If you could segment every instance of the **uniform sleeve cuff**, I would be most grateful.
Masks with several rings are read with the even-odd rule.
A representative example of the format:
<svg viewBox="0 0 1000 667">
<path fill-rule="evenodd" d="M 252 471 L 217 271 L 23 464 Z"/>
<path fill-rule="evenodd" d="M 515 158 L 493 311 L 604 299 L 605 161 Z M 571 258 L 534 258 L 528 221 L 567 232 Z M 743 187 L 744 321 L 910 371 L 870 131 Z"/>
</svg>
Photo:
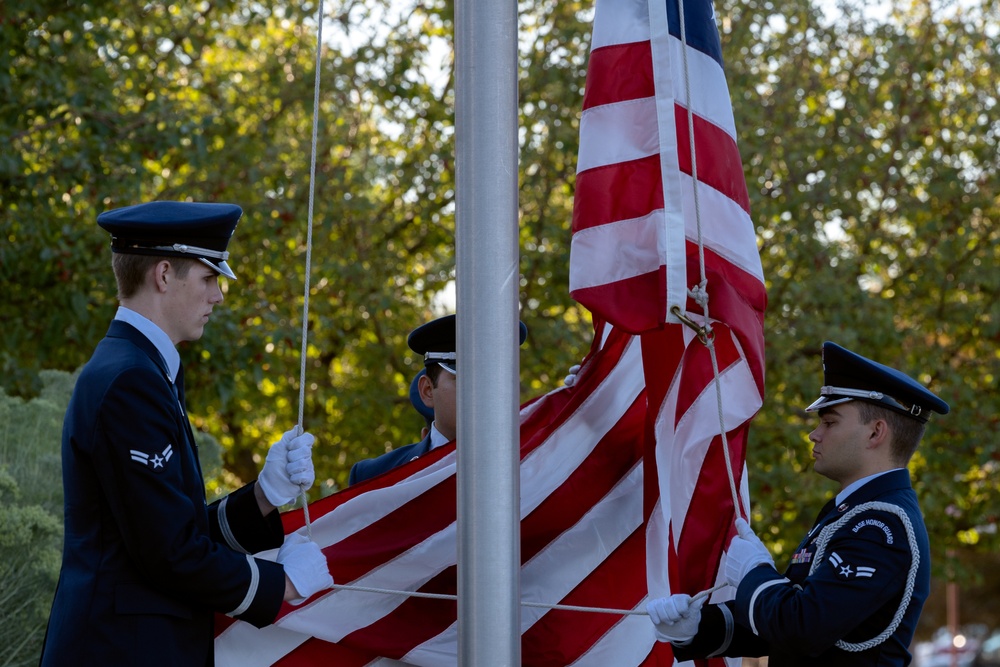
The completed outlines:
<svg viewBox="0 0 1000 667">
<path fill-rule="evenodd" d="M 790 580 L 778 573 L 771 566 L 754 568 L 743 578 L 738 588 L 735 603 L 736 620 L 751 629 L 754 634 L 760 636 L 754 616 L 754 611 L 761 594 L 768 589 L 776 585 L 790 584 Z"/>
<path fill-rule="evenodd" d="M 253 571 L 252 580 L 245 597 L 240 606 L 232 611 L 228 615 L 249 623 L 259 628 L 273 623 L 277 616 L 284 598 L 285 588 L 285 574 L 281 565 L 268 560 L 256 559 L 251 556 L 246 556 Z"/>
</svg>

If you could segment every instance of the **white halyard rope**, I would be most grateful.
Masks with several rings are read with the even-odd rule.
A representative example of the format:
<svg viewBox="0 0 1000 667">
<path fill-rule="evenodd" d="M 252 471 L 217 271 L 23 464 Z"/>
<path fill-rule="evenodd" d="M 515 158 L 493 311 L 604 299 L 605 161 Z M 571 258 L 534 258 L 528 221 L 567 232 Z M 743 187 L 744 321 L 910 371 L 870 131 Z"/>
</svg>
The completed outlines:
<svg viewBox="0 0 1000 667">
<path fill-rule="evenodd" d="M 522 601 L 520 606 L 557 610 L 612 614 L 617 615 L 648 616 L 648 612 L 643 609 L 623 609 L 570 605 Z M 338 590 L 394 595 L 430 599 L 453 601 L 457 601 L 457 595 L 450 594 L 427 593 L 415 591 L 404 591 L 371 587 L 335 584 L 332 588 Z M 728 584 L 722 584 L 693 596 L 695 600 L 708 596 L 714 591 L 726 586 Z"/>
<path fill-rule="evenodd" d="M 338 585 L 334 584 L 333 589 L 351 591 L 405 596 L 409 597 L 453 601 L 457 601 L 457 595 L 449 594 L 426 593 L 415 591 L 405 591 L 349 585 Z M 520 606 L 560 610 L 579 611 L 625 615 L 648 615 L 647 611 L 634 609 L 621 609 L 553 604 L 522 601 Z"/>
<path fill-rule="evenodd" d="M 320 96 L 322 39 L 324 12 L 324 0 L 320 0 L 317 12 L 317 40 L 316 44 L 311 156 L 310 157 L 310 175 L 308 197 L 307 236 L 301 340 L 298 412 L 298 433 L 304 430 L 304 412 L 308 337 L 308 322 L 311 266 L 313 215 L 314 207 Z M 301 499 L 307 536 L 312 539 L 311 523 L 305 485 L 300 488 Z"/>
<path fill-rule="evenodd" d="M 687 124 L 691 165 L 691 170 L 700 271 L 700 283 L 689 290 L 689 294 L 701 308 L 703 312 L 703 324 L 699 327 L 676 310 L 674 312 L 682 321 L 698 331 L 700 340 L 705 344 L 709 351 L 712 364 L 718 411 L 719 427 L 727 475 L 736 518 L 741 517 L 741 506 L 730 454 L 724 415 L 723 395 L 720 377 L 720 373 L 709 311 L 709 301 L 704 242 L 702 231 L 702 219 L 700 207 L 698 167 L 694 125 L 694 106 L 691 89 L 690 74 L 687 49 L 685 3 L 677 2 L 679 11 L 680 33 L 685 92 L 687 103 Z"/>
</svg>

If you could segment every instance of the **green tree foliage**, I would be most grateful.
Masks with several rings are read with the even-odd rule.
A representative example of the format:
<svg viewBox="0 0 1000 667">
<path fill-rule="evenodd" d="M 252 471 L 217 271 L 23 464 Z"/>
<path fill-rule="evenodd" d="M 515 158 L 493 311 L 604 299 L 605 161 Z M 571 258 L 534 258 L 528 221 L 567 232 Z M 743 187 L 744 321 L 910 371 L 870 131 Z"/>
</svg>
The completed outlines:
<svg viewBox="0 0 1000 667">
<path fill-rule="evenodd" d="M 204 339 L 184 350 L 189 400 L 197 426 L 215 433 L 226 449 L 224 489 L 255 476 L 264 446 L 297 420 L 309 185 L 315 36 L 309 15 L 315 8 L 265 10 L 256 4 L 198 4 L 127 8 L 96 5 L 62 10 L 43 19 L 28 10 L 4 23 L 4 74 L 0 127 L 17 149 L 0 162 L 0 195 L 4 203 L 4 283 L 18 284 L 1 306 L 7 319 L 28 321 L 8 334 L 3 357 L 6 387 L 30 396 L 38 367 L 77 368 L 102 335 L 114 309 L 106 235 L 92 223 L 100 210 L 150 199 L 226 200 L 240 203 L 246 211 L 230 248 L 239 280 L 227 286 L 227 307 L 218 310 Z M 378 4 L 342 4 L 327 27 L 340 47 L 324 49 L 311 263 L 305 423 L 323 442 L 316 455 L 328 490 L 344 483 L 351 462 L 415 440 L 422 422 L 409 405 L 406 389 L 420 365 L 404 344 L 408 331 L 440 311 L 434 299 L 453 278 L 453 159 L 449 55 L 436 54 L 450 32 L 451 5 L 426 5 L 402 16 Z M 553 197 L 561 208 L 529 242 L 546 261 L 532 260 L 523 282 L 530 337 L 524 349 L 525 399 L 552 386 L 586 349 L 587 318 L 565 297 L 554 307 L 547 295 L 564 277 L 570 170 L 563 165 L 575 152 L 575 104 L 565 104 L 559 143 L 548 144 L 548 153 L 569 143 L 557 164 L 563 183 L 553 196 L 544 182 L 531 188 L 535 221 Z M 359 24 L 380 18 L 383 27 L 359 38 Z M 552 61 L 552 37 L 535 57 Z M 60 159 L 41 160 L 49 146 L 58 147 Z M 428 71 L 444 72 L 445 83 L 429 80 Z M 53 317 L 23 317 L 24 312 L 51 312 Z M 62 169 L 68 159 L 80 168 Z M 547 145 L 535 140 L 536 154 Z"/>
<path fill-rule="evenodd" d="M 62 419 L 73 385 L 72 375 L 57 371 L 46 371 L 40 381 L 42 388 L 40 396 L 29 401 L 8 396 L 0 390 L 0 503 L 4 509 L 0 514 L 0 657 L 0 664 L 17 666 L 37 663 L 59 568 L 62 537 L 62 498 L 60 452 Z"/>
<path fill-rule="evenodd" d="M 831 486 L 810 471 L 809 417 L 801 409 L 816 396 L 821 342 L 827 338 L 914 373 L 954 406 L 953 415 L 931 421 L 925 444 L 913 465 L 941 573 L 947 551 L 996 550 L 999 506 L 996 442 L 1000 369 L 997 88 L 999 9 L 989 0 L 971 0 L 954 9 L 918 1 L 887 16 L 864 16 L 865 3 L 847 1 L 835 21 L 824 17 L 813 0 L 751 0 L 717 4 L 737 127 L 769 291 L 767 326 L 767 398 L 754 427 L 748 461 L 755 516 L 769 527 L 769 544 L 786 556 Z M 147 199 L 188 199 L 238 202 L 246 212 L 230 247 L 237 276 L 202 340 L 182 350 L 194 422 L 222 443 L 225 469 L 212 493 L 254 477 L 266 445 L 297 420 L 316 44 L 315 5 L 279 7 L 227 0 L 163 5 L 31 3 L 8 11 L 0 24 L 0 213 L 5 243 L 0 246 L 4 322 L 1 383 L 13 394 L 34 395 L 38 368 L 75 369 L 86 360 L 115 310 L 106 236 L 93 223 L 99 211 Z M 404 344 L 409 329 L 440 311 L 439 295 L 454 278 L 452 3 L 335 2 L 324 25 L 309 300 L 304 423 L 318 438 L 319 495 L 342 486 L 352 461 L 416 439 L 421 422 L 408 404 L 406 388 L 420 363 Z M 553 388 L 589 344 L 589 316 L 567 297 L 567 266 L 578 126 L 592 15 L 590 3 L 526 0 L 520 4 L 521 304 L 531 334 L 521 353 L 522 398 Z"/>
<path fill-rule="evenodd" d="M 0 659 L 6 665 L 24 665 L 37 664 L 59 567 L 61 528 L 59 520 L 40 506 L 23 504 L 19 487 L 12 476 L 0 467 L 0 500 L 6 509 L 0 517 L 0 579 L 3 583 L 0 594 Z"/>
<path fill-rule="evenodd" d="M 30 400 L 9 396 L 0 389 L 0 504 L 5 509 L 0 514 L 0 665 L 20 666 L 37 664 L 59 571 L 62 540 L 63 497 L 61 481 L 61 439 L 63 418 L 77 379 L 77 375 L 49 369 L 41 373 L 37 383 L 42 387 L 38 396 Z M 222 448 L 211 435 L 196 431 L 199 457 L 205 477 L 217 478 L 222 472 Z"/>
</svg>

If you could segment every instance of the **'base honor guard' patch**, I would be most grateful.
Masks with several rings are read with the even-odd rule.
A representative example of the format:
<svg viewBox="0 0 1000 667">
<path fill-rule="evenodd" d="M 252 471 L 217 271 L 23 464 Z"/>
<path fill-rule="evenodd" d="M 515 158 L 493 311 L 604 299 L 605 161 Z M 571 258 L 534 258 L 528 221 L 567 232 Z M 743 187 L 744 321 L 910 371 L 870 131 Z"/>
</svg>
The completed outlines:
<svg viewBox="0 0 1000 667">
<path fill-rule="evenodd" d="M 855 534 L 866 528 L 873 528 L 882 532 L 885 536 L 886 544 L 892 545 L 894 541 L 893 534 L 890 528 L 882 521 L 873 518 L 869 518 L 861 521 L 852 528 L 852 532 Z"/>
</svg>

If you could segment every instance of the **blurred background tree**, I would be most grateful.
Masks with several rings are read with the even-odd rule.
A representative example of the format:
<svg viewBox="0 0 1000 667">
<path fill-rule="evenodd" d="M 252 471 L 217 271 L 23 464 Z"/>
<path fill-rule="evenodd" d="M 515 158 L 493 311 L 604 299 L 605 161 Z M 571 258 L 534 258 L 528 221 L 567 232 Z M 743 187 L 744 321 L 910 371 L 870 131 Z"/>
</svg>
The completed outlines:
<svg viewBox="0 0 1000 667">
<path fill-rule="evenodd" d="M 755 515 L 781 563 L 833 488 L 811 472 L 808 405 L 821 381 L 819 350 L 827 338 L 912 373 L 953 405 L 953 414 L 933 421 L 912 468 L 932 536 L 936 578 L 950 565 L 965 582 L 997 575 L 971 557 L 996 559 L 999 506 L 997 429 L 1000 410 L 1000 260 L 997 86 L 1000 8 L 990 0 L 937 4 L 922 0 L 874 14 L 862 1 L 844 0 L 832 14 L 814 0 L 724 0 L 716 9 L 768 291 L 766 407 L 755 421 L 748 460 Z M 107 237 L 93 222 L 102 210 L 157 198 L 238 202 L 246 211 L 230 248 L 238 281 L 226 283 L 226 300 L 200 342 L 182 347 L 194 425 L 221 445 L 218 472 L 208 483 L 213 496 L 254 477 L 268 444 L 297 420 L 316 31 L 314 3 L 277 7 L 239 0 L 169 4 L 68 3 L 34 0 L 0 10 L 0 274 L 3 282 L 0 384 L 7 394 L 29 400 L 41 396 L 46 368 L 72 373 L 86 361 L 116 309 Z M 407 386 L 421 364 L 404 342 L 412 327 L 446 310 L 454 272 L 454 176 L 451 0 L 328 2 L 322 67 L 304 422 L 319 440 L 315 497 L 342 487 L 352 462 L 416 440 L 422 421 L 408 404 Z M 526 0 L 520 4 L 520 168 L 521 316 L 531 332 L 520 353 L 523 400 L 555 387 L 590 346 L 589 315 L 568 297 L 568 243 L 592 4 L 575 1 Z M 41 484 L 57 495 L 60 477 L 54 474 Z M 14 476 L 19 493 L 33 487 Z"/>
</svg>

